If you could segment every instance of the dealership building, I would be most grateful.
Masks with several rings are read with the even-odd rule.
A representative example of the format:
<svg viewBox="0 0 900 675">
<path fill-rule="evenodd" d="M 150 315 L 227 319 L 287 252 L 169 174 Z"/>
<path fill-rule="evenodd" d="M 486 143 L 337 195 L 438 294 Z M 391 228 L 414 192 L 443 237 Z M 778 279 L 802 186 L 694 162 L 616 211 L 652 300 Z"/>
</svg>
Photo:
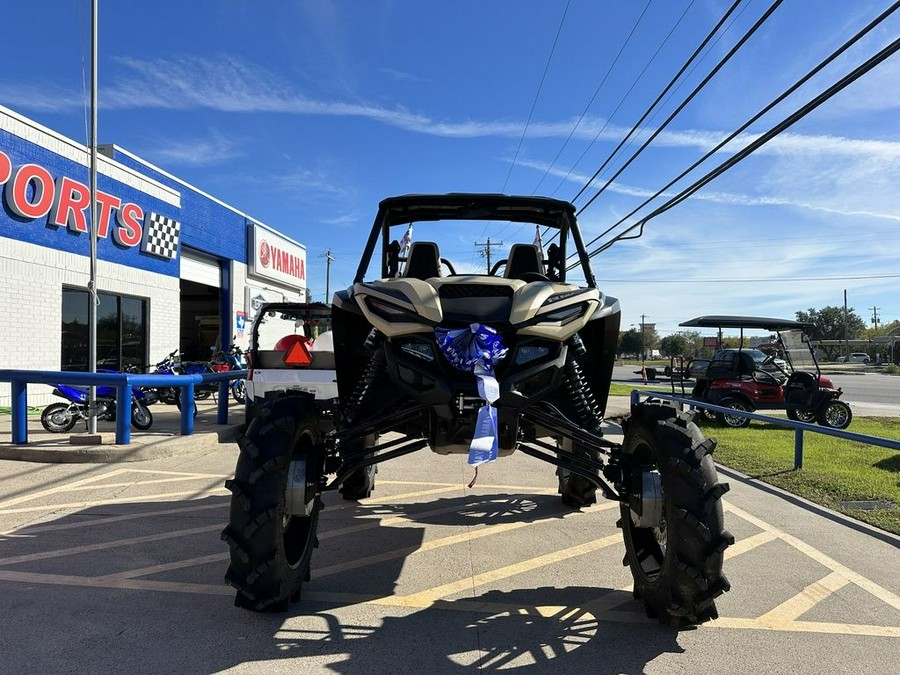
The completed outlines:
<svg viewBox="0 0 900 675">
<path fill-rule="evenodd" d="M 246 347 L 250 321 L 262 301 L 305 301 L 307 284 L 305 247 L 283 234 L 117 146 L 99 146 L 97 186 L 98 251 L 97 367 L 119 369 L 125 365 L 153 365 L 178 348 L 187 359 L 208 360 L 212 349 L 235 342 Z M 88 370 L 88 288 L 90 276 L 90 153 L 86 147 L 0 105 L 0 306 L 6 308 L 7 329 L 0 331 L 0 369 Z M 50 387 L 29 384 L 29 405 L 50 403 Z M 9 384 L 0 382 L 0 406 L 9 405 Z"/>
</svg>

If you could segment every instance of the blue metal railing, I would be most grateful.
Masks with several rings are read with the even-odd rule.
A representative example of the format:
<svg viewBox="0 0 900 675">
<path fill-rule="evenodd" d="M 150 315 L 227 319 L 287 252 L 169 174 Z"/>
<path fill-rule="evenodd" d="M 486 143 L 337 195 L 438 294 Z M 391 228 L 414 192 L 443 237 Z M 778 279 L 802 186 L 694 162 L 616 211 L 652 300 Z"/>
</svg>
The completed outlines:
<svg viewBox="0 0 900 675">
<path fill-rule="evenodd" d="M 774 424 L 793 429 L 795 433 L 794 444 L 794 469 L 802 469 L 804 446 L 804 432 L 808 431 L 858 442 L 896 450 L 900 450 L 900 441 L 873 436 L 776 417 L 743 411 L 699 401 L 683 396 L 678 396 L 668 393 L 642 390 L 633 390 L 631 394 L 631 404 L 638 404 L 642 395 L 649 398 L 673 401 L 681 406 L 706 409 L 713 411 Z"/>
<path fill-rule="evenodd" d="M 11 382 L 12 443 L 19 445 L 27 444 L 27 384 L 32 383 L 53 385 L 64 384 L 87 386 L 93 385 L 114 387 L 116 391 L 116 444 L 128 445 L 131 438 L 131 402 L 133 387 L 175 387 L 181 389 L 181 435 L 190 435 L 194 433 L 193 404 L 195 385 L 211 382 L 219 382 L 217 424 L 228 424 L 229 381 L 246 378 L 247 370 L 241 370 L 185 375 L 111 373 L 92 373 L 65 371 L 0 370 L 0 381 Z"/>
</svg>

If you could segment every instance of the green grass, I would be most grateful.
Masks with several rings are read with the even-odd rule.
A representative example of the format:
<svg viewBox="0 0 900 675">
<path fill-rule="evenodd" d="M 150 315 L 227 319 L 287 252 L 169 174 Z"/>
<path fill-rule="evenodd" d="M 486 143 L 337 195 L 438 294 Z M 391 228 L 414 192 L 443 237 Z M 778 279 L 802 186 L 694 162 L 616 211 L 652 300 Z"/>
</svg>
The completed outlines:
<svg viewBox="0 0 900 675">
<path fill-rule="evenodd" d="M 43 409 L 28 406 L 26 409 L 26 414 L 40 414 Z M 7 415 L 11 414 L 11 408 L 8 406 L 0 406 L 0 415 Z"/>
<path fill-rule="evenodd" d="M 794 470 L 794 430 L 755 421 L 745 429 L 732 429 L 706 423 L 703 429 L 705 435 L 719 439 L 714 460 L 724 465 L 862 521 L 900 535 L 900 451 L 883 448 L 812 433 L 804 434 L 804 457 L 802 470 Z M 848 430 L 858 433 L 900 440 L 900 418 L 855 418 Z M 890 501 L 894 508 L 869 510 L 847 509 L 841 506 L 841 501 Z"/>
</svg>

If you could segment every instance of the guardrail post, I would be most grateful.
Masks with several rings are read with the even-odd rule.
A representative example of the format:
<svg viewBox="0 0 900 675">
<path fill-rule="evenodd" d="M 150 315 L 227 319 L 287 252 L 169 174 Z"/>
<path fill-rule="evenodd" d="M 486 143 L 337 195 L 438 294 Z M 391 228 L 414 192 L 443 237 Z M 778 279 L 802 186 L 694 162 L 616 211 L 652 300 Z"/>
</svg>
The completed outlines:
<svg viewBox="0 0 900 675">
<path fill-rule="evenodd" d="M 803 447 L 804 443 L 803 436 L 803 429 L 799 428 L 795 428 L 794 457 L 794 470 L 802 469 L 803 461 Z"/>
<path fill-rule="evenodd" d="M 130 444 L 131 408 L 132 386 L 126 382 L 125 384 L 121 384 L 116 387 L 116 444 L 125 445 Z"/>
<path fill-rule="evenodd" d="M 11 422 L 12 440 L 13 444 L 22 445 L 27 444 L 27 382 L 20 380 L 11 380 L 10 384 L 11 388 Z"/>
<path fill-rule="evenodd" d="M 228 423 L 228 411 L 230 388 L 231 380 L 221 380 L 219 383 L 218 402 L 217 419 L 217 424 L 223 425 Z"/>
<path fill-rule="evenodd" d="M 180 389 L 181 405 L 181 435 L 192 435 L 194 432 L 194 407 L 196 404 L 194 400 L 194 382 L 190 381 Z"/>
</svg>

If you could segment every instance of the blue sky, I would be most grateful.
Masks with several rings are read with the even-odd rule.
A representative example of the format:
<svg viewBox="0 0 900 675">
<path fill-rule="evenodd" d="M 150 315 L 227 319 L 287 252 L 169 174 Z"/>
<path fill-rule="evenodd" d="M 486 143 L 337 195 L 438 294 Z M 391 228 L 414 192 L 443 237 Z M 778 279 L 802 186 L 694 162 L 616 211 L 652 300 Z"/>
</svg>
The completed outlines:
<svg viewBox="0 0 900 675">
<path fill-rule="evenodd" d="M 444 3 L 394 0 L 243 2 L 223 0 L 100 2 L 100 142 L 117 144 L 306 244 L 315 299 L 325 298 L 325 249 L 333 252 L 332 290 L 349 284 L 379 199 L 400 193 L 464 191 L 539 194 L 571 200 L 729 6 L 732 0 L 508 0 Z M 602 290 L 621 299 L 625 327 L 645 317 L 663 334 L 678 330 L 678 322 L 709 312 L 793 317 L 795 310 L 842 304 L 846 288 L 851 306 L 867 321 L 877 305 L 880 322 L 900 318 L 900 114 L 900 57 L 894 56 L 689 200 L 648 223 L 643 238 L 618 243 L 592 260 Z M 737 55 L 579 218 L 589 239 L 612 225 L 785 89 L 890 4 L 889 0 L 786 0 Z M 3 9 L 5 67 L 0 75 L 0 103 L 70 137 L 86 141 L 90 1 L 82 0 L 6 0 Z M 707 171 L 756 134 L 766 130 L 900 34 L 900 16 L 893 16 L 869 36 L 704 166 Z M 744 0 L 733 22 L 639 136 L 645 139 L 767 8 L 770 0 Z M 448 253 L 460 267 L 481 265 L 473 244 Z M 634 145 L 601 175 L 602 185 L 638 146 Z"/>
</svg>

